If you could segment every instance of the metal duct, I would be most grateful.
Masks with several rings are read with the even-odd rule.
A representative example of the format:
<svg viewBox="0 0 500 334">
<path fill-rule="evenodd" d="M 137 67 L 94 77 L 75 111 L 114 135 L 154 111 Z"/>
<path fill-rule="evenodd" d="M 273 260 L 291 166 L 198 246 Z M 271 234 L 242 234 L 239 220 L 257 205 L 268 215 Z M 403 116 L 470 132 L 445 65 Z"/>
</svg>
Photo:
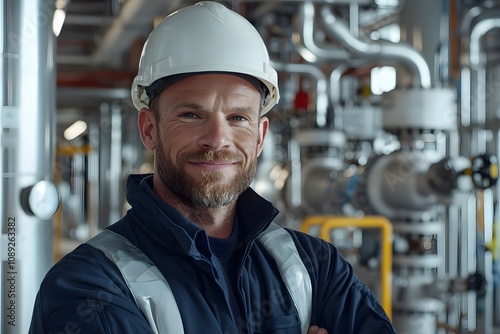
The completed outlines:
<svg viewBox="0 0 500 334">
<path fill-rule="evenodd" d="M 461 81 L 463 83 L 461 105 L 462 125 L 469 126 L 469 133 L 463 133 L 463 139 L 468 135 L 469 152 L 474 155 L 486 152 L 488 143 L 487 134 L 487 103 L 494 92 L 494 88 L 489 87 L 487 83 L 487 56 L 482 46 L 485 35 L 492 30 L 500 27 L 499 11 L 484 9 L 484 12 L 477 11 L 473 21 L 471 20 L 471 27 L 466 27 L 469 32 L 469 49 L 468 66 L 462 66 Z M 477 256 L 478 260 L 477 265 L 485 274 L 487 281 L 487 291 L 485 297 L 485 305 L 493 305 L 493 290 L 491 282 L 493 282 L 493 271 L 491 267 L 492 260 L 490 252 L 486 251 Z M 483 244 L 492 243 L 493 219 L 484 219 L 483 220 L 484 225 L 482 239 Z M 493 309 L 485 308 L 482 322 L 478 326 L 482 324 L 485 328 L 485 332 L 490 332 L 494 320 Z M 493 204 L 489 210 L 485 209 L 483 212 L 493 212 Z M 493 199 L 489 202 L 483 201 L 487 204 L 493 203 Z M 471 267 L 477 263 L 476 262 L 471 262 Z M 499 192 L 497 187 L 497 197 Z M 498 210 L 498 202 L 496 205 Z"/>
<path fill-rule="evenodd" d="M 343 49 L 317 45 L 314 38 L 314 30 L 315 12 L 314 5 L 310 2 L 306 2 L 300 6 L 299 13 L 297 17 L 298 19 L 295 23 L 295 29 L 299 30 L 294 32 L 292 37 L 292 41 L 298 53 L 308 62 L 317 62 L 320 60 L 324 61 L 324 60 L 344 62 L 349 60 L 349 54 Z"/>
<path fill-rule="evenodd" d="M 500 10 L 483 7 L 473 7 L 465 15 L 461 25 L 461 33 L 463 37 L 463 41 L 462 48 L 468 62 L 462 66 L 461 80 L 462 84 L 462 97 L 461 120 L 463 126 L 469 126 L 471 122 L 475 123 L 479 122 L 484 124 L 486 115 L 486 99 L 478 99 L 478 95 L 486 97 L 486 75 L 485 71 L 486 61 L 486 56 L 482 49 L 482 42 L 485 35 L 491 30 L 500 27 Z M 484 145 L 473 142 L 477 139 L 472 138 L 472 150 L 484 152 Z"/>
<path fill-rule="evenodd" d="M 328 34 L 343 44 L 349 51 L 354 53 L 354 57 L 358 59 L 371 59 L 375 61 L 385 60 L 396 61 L 406 66 L 412 75 L 413 79 L 413 85 L 425 88 L 431 88 L 431 77 L 429 67 L 422 55 L 410 46 L 401 43 L 395 44 L 387 42 L 383 43 L 366 40 L 360 38 L 352 35 L 347 25 L 330 12 L 329 8 L 323 6 L 320 11 L 322 22 Z"/>
<path fill-rule="evenodd" d="M 55 72 L 54 68 L 55 38 L 52 29 L 54 6 L 54 0 L 3 0 L 0 4 L 0 15 L 2 22 L 0 29 L 0 73 L 2 78 L 0 89 L 2 163 L 1 168 L 1 198 L 2 260 L 0 286 L 1 292 L 1 333 L 7 334 L 28 332 L 35 297 L 41 281 L 52 263 L 52 228 L 49 220 L 54 213 L 59 203 L 58 191 L 49 180 L 53 177 L 55 118 Z"/>
<path fill-rule="evenodd" d="M 306 64 L 284 63 L 273 61 L 272 60 L 271 65 L 276 71 L 281 72 L 298 73 L 305 74 L 310 76 L 316 80 L 316 122 L 319 127 L 323 127 L 326 126 L 327 119 L 328 97 L 328 89 L 327 80 L 325 76 L 321 70 L 315 66 Z"/>
<path fill-rule="evenodd" d="M 461 20 L 460 25 L 460 32 L 465 42 L 463 46 L 468 47 L 468 39 L 471 31 L 477 23 L 490 18 L 496 18 L 500 17 L 500 11 L 498 8 L 494 8 L 486 7 L 486 3 L 480 6 L 473 7 L 465 14 Z"/>
<path fill-rule="evenodd" d="M 486 103 L 490 92 L 486 82 L 486 65 L 487 59 L 482 47 L 484 36 L 490 31 L 500 27 L 500 18 L 493 16 L 499 14 L 499 11 L 485 11 L 483 14 L 475 16 L 471 27 L 469 27 L 468 44 L 464 46 L 468 49 L 468 64 L 462 65 L 461 77 L 462 87 L 461 110 L 461 121 L 463 126 L 473 125 L 470 141 L 470 146 L 471 154 L 478 154 L 486 152 L 486 138 L 484 132 L 477 127 L 477 125 L 485 125 L 487 120 L 486 113 Z"/>
<path fill-rule="evenodd" d="M 484 67 L 486 64 L 486 57 L 482 51 L 482 40 L 485 35 L 490 31 L 496 28 L 500 28 L 500 18 L 497 17 L 480 20 L 477 24 L 475 24 L 470 33 L 469 50 L 469 64 L 471 68 L 476 69 L 480 67 Z M 498 12 L 495 13 L 499 14 Z"/>
<path fill-rule="evenodd" d="M 161 15 L 167 6 L 167 2 L 163 0 L 127 0 L 124 4 L 119 13 L 118 17 L 115 19 L 98 44 L 96 51 L 91 55 L 91 63 L 94 65 L 101 65 L 114 60 L 121 61 L 121 56 L 124 51 L 127 51 L 134 39 L 151 30 L 153 26 L 153 20 L 156 16 Z M 172 8 L 177 8 L 181 1 L 177 0 L 168 5 Z"/>
<path fill-rule="evenodd" d="M 292 40 L 297 51 L 304 59 L 310 62 L 317 62 L 323 60 L 344 62 L 355 59 L 370 59 L 374 61 L 395 61 L 404 64 L 412 74 L 414 85 L 426 88 L 431 87 L 431 78 L 429 68 L 425 60 L 416 50 L 409 46 L 402 44 L 394 44 L 369 41 L 364 41 L 352 35 L 346 25 L 338 20 L 326 7 L 322 7 L 321 14 L 323 24 L 326 28 L 326 32 L 342 43 L 352 53 L 352 57 L 346 50 L 330 47 L 317 45 L 314 39 L 314 31 L 315 11 L 314 6 L 311 2 L 307 2 L 301 5 L 298 17 L 299 19 L 297 24 L 299 31 L 295 31 L 292 37 Z"/>
<path fill-rule="evenodd" d="M 341 64 L 334 68 L 331 72 L 329 82 L 329 93 L 330 101 L 335 108 L 341 105 L 342 99 L 342 87 L 339 83 L 343 75 L 350 69 L 354 68 L 358 68 L 369 65 L 369 60 L 355 60 L 350 62 Z"/>
<path fill-rule="evenodd" d="M 355 68 L 359 68 L 366 65 L 370 65 L 368 60 L 353 60 L 355 61 L 346 62 L 339 65 L 334 68 L 331 72 L 329 78 L 329 98 L 334 111 L 334 124 L 336 128 L 343 128 L 345 125 L 344 116 L 344 106 L 342 102 L 342 86 L 340 83 L 342 76 L 350 69 Z"/>
<path fill-rule="evenodd" d="M 462 44 L 463 53 L 467 62 L 462 64 L 461 77 L 462 90 L 461 99 L 461 125 L 467 127 L 472 123 L 485 122 L 485 107 L 486 100 L 476 98 L 479 96 L 486 96 L 486 75 L 485 71 L 486 59 L 482 49 L 482 41 L 486 33 L 495 28 L 500 27 L 500 10 L 482 7 L 474 7 L 467 12 L 461 24 Z M 472 137 L 472 145 L 473 153 L 480 152 L 484 152 L 484 146 L 474 142 L 476 139 Z"/>
</svg>

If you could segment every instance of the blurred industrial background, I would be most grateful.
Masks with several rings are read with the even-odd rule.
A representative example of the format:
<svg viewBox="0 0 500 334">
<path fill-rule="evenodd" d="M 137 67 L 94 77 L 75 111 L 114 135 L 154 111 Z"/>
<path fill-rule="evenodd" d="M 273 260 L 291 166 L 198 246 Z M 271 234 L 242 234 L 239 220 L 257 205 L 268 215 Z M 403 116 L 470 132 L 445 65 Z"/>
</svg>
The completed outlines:
<svg viewBox="0 0 500 334">
<path fill-rule="evenodd" d="M 279 224 L 327 239 L 339 247 L 363 281 L 373 289 L 401 334 L 500 333 L 500 298 L 499 199 L 497 158 L 500 153 L 500 1 L 458 0 L 327 0 L 321 1 L 235 0 L 219 1 L 249 19 L 264 38 L 279 79 L 282 99 L 269 115 L 271 127 L 253 186 L 280 209 Z M 136 125 L 136 112 L 130 100 L 130 87 L 144 41 L 156 23 L 171 12 L 197 1 L 181 0 L 2 0 L 0 7 L 0 60 L 1 190 L 1 333 L 27 333 L 37 287 L 50 266 L 68 251 L 120 218 L 128 207 L 124 194 L 124 182 L 129 173 L 152 171 L 152 157 L 141 144 Z"/>
</svg>

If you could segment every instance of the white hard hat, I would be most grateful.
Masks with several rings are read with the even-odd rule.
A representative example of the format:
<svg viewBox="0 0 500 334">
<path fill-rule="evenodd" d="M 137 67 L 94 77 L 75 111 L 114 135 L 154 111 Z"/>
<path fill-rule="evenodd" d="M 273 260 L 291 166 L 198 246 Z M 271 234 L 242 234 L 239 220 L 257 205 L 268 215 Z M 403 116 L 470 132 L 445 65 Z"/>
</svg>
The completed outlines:
<svg viewBox="0 0 500 334">
<path fill-rule="evenodd" d="M 204 1 L 177 11 L 166 17 L 150 34 L 143 48 L 139 64 L 138 74 L 134 79 L 131 92 L 134 105 L 138 110 L 149 105 L 150 100 L 145 89 L 159 79 L 180 74 L 184 75 L 192 73 L 215 72 L 231 73 L 250 76 L 257 79 L 264 84 L 267 91 L 261 114 L 268 112 L 279 100 L 279 94 L 276 71 L 270 66 L 269 56 L 265 44 L 256 29 L 242 16 L 218 3 L 209 1 Z"/>
</svg>

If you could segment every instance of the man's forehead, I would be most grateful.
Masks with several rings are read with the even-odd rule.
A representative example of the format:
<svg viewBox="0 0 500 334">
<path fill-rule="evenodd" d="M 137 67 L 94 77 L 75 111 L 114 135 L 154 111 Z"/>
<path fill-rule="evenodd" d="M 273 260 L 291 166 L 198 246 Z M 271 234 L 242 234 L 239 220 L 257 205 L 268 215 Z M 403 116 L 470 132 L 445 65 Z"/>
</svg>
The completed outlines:
<svg viewBox="0 0 500 334">
<path fill-rule="evenodd" d="M 232 76 L 241 78 L 250 83 L 258 91 L 261 96 L 262 101 L 264 101 L 267 94 L 267 89 L 265 85 L 259 80 L 251 76 L 244 74 L 229 72 L 199 72 L 195 73 L 186 73 L 174 75 L 166 77 L 159 79 L 152 84 L 148 87 L 146 87 L 146 92 L 148 96 L 150 101 L 151 101 L 156 97 L 164 90 L 169 87 L 179 82 L 189 78 L 193 78 L 205 75 L 217 75 Z"/>
</svg>

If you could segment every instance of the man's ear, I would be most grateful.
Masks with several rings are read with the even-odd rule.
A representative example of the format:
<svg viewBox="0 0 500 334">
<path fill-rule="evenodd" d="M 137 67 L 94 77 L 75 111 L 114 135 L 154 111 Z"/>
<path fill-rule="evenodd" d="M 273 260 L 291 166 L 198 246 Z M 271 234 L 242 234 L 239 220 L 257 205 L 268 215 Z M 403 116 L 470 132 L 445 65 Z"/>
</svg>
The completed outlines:
<svg viewBox="0 0 500 334">
<path fill-rule="evenodd" d="M 268 130 L 269 126 L 269 119 L 266 117 L 261 117 L 259 121 L 258 143 L 257 150 L 257 156 L 260 156 L 261 153 L 263 148 L 264 140 Z"/>
<path fill-rule="evenodd" d="M 147 149 L 152 150 L 156 148 L 157 139 L 156 126 L 156 120 L 154 115 L 152 111 L 148 108 L 143 108 L 139 111 L 138 118 L 138 125 L 141 139 L 143 144 Z"/>
</svg>

